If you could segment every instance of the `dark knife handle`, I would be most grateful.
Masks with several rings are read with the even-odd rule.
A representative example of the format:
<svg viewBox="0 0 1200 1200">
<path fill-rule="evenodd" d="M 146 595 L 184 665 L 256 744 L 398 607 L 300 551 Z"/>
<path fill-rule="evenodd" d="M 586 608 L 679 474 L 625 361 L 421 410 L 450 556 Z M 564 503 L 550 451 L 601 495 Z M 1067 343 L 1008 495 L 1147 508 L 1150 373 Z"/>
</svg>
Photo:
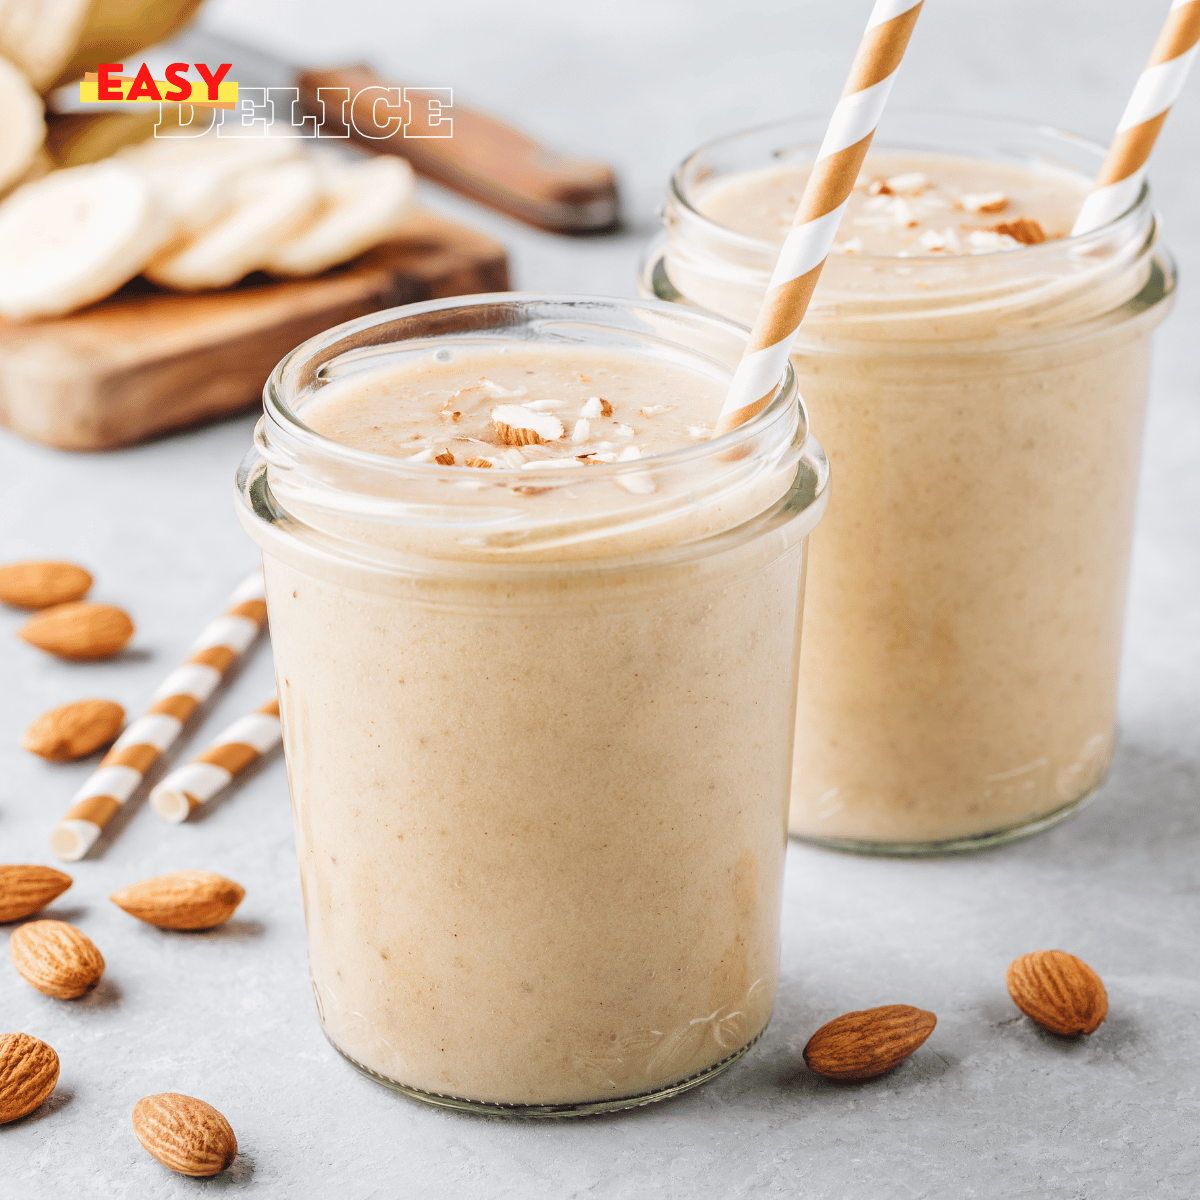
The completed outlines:
<svg viewBox="0 0 1200 1200">
<path fill-rule="evenodd" d="M 391 153 L 407 159 L 420 174 L 495 209 L 543 229 L 565 233 L 593 232 L 611 227 L 617 220 L 617 193 L 614 172 L 604 163 L 553 152 L 519 131 L 479 111 L 456 105 L 446 111 L 445 118 L 453 121 L 451 137 L 419 135 L 437 130 L 426 125 L 429 106 L 419 89 L 407 88 L 411 107 L 398 113 L 380 91 L 364 93 L 365 89 L 390 89 L 393 99 L 397 85 L 388 85 L 367 65 L 302 70 L 297 79 L 303 107 L 328 124 L 343 128 L 353 142 L 374 153 Z M 317 90 L 344 89 L 349 101 L 344 118 L 339 93 L 326 90 L 322 105 Z M 439 89 L 430 88 L 426 95 L 437 96 Z"/>
</svg>

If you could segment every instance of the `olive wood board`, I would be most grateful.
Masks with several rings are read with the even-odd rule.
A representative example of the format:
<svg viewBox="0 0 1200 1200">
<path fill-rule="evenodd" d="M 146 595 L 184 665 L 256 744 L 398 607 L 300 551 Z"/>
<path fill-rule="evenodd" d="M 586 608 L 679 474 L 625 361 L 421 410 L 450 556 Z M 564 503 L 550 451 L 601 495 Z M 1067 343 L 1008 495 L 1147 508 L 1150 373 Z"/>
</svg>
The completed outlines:
<svg viewBox="0 0 1200 1200">
<path fill-rule="evenodd" d="M 127 445 L 259 405 L 264 382 L 276 363 L 300 342 L 338 323 L 380 309 L 421 300 L 508 289 L 508 272 L 505 248 L 487 236 L 427 212 L 419 212 L 399 237 L 370 251 L 350 263 L 310 279 L 280 281 L 258 274 L 225 291 L 190 294 L 164 292 L 139 277 L 107 300 L 65 317 L 29 322 L 0 321 L 0 424 L 28 439 L 62 450 L 98 451 Z"/>
</svg>

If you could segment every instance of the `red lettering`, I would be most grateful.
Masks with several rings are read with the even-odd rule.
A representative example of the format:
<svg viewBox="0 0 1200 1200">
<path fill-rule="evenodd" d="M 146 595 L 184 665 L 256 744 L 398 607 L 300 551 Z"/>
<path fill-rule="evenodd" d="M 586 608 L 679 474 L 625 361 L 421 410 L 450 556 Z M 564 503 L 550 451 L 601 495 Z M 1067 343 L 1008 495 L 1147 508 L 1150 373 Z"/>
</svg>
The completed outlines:
<svg viewBox="0 0 1200 1200">
<path fill-rule="evenodd" d="M 127 96 L 126 100 L 133 101 L 145 96 L 157 101 L 163 100 L 161 94 L 147 64 L 143 63 L 139 70 Z"/>
<path fill-rule="evenodd" d="M 110 78 L 110 72 L 119 73 L 123 68 L 123 63 L 100 63 L 97 68 L 98 80 L 98 100 L 103 101 L 120 101 L 124 98 L 121 89 L 121 83 Z"/>
<path fill-rule="evenodd" d="M 176 90 L 168 91 L 164 99 L 170 102 L 184 102 L 189 99 L 191 92 L 191 82 L 181 77 L 189 70 L 189 63 L 172 63 L 167 68 L 165 73 L 167 81 L 173 85 Z"/>
<path fill-rule="evenodd" d="M 195 63 L 196 68 L 208 86 L 208 101 L 219 101 L 219 87 L 220 83 L 231 68 L 231 63 L 220 64 L 216 74 L 211 73 L 204 63 Z"/>
</svg>

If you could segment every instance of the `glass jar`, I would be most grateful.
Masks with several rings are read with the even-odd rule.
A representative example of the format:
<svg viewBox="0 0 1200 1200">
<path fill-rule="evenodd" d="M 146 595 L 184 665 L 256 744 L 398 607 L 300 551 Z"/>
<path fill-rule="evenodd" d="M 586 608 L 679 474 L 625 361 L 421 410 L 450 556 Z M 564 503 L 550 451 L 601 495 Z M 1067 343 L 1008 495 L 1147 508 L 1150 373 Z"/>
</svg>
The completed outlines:
<svg viewBox="0 0 1200 1200">
<path fill-rule="evenodd" d="M 792 366 L 837 480 L 832 506 L 813 542 L 807 597 L 790 830 L 804 840 L 841 849 L 890 854 L 925 854 L 980 848 L 1045 829 L 1083 805 L 1105 778 L 1114 748 L 1118 672 L 1152 331 L 1170 308 L 1176 276 L 1145 189 L 1130 210 L 1101 230 L 1005 252 L 967 256 L 886 257 L 831 255 L 797 340 Z M 752 323 L 779 246 L 734 232 L 701 215 L 704 189 L 734 174 L 814 158 L 826 120 L 807 118 L 781 122 L 714 141 L 687 157 L 672 179 L 664 213 L 666 232 L 649 250 L 640 281 L 644 293 Z M 872 152 L 917 151 L 1068 170 L 1094 178 L 1104 148 L 1055 129 L 999 119 L 902 110 L 885 115 Z"/>
<path fill-rule="evenodd" d="M 304 425 L 305 405 L 326 386 L 452 346 L 519 354 L 533 344 L 573 345 L 677 363 L 728 380 L 744 347 L 745 331 L 716 317 L 654 302 L 522 294 L 454 298 L 385 311 L 343 324 L 302 344 L 279 364 L 265 387 L 265 413 L 238 477 L 241 522 L 262 548 L 317 1011 L 331 1044 L 369 1076 L 416 1099 L 454 1109 L 524 1116 L 585 1114 L 648 1104 L 696 1085 L 735 1061 L 762 1035 L 774 1002 L 806 540 L 826 504 L 827 472 L 790 373 L 761 417 L 727 437 L 655 457 L 536 476 L 509 470 L 470 471 L 377 455 L 331 442 Z"/>
</svg>

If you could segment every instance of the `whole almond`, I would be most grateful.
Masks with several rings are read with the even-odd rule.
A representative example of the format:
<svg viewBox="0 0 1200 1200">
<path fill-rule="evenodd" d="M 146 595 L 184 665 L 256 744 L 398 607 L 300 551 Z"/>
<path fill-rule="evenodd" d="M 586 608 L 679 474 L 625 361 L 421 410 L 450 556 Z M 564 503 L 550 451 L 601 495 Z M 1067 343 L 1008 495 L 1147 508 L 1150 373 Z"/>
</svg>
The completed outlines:
<svg viewBox="0 0 1200 1200">
<path fill-rule="evenodd" d="M 116 654 L 132 637 L 134 630 L 133 622 L 123 610 L 114 606 L 77 602 L 56 605 L 40 612 L 28 620 L 18 632 L 19 637 L 42 650 L 68 660 L 82 661 L 104 659 Z"/>
<path fill-rule="evenodd" d="M 173 1171 L 193 1177 L 213 1176 L 228 1167 L 237 1155 L 237 1143 L 233 1130 L 223 1115 L 209 1104 L 195 1098 L 176 1093 L 164 1093 L 140 1099 L 131 1113 L 134 1132 L 142 1145 L 153 1157 Z"/>
<path fill-rule="evenodd" d="M 32 864 L 0 864 L 0 924 L 21 919 L 39 911 L 72 885 L 72 877 L 56 869 Z"/>
<path fill-rule="evenodd" d="M 39 920 L 20 926 L 13 931 L 10 940 L 10 956 L 16 969 L 29 984 L 40 992 L 58 999 L 74 999 L 89 991 L 99 982 L 105 967 L 104 959 L 89 938 L 73 925 L 57 920 Z"/>
<path fill-rule="evenodd" d="M 839 1081 L 854 1081 L 871 1079 L 895 1067 L 923 1044 L 935 1027 L 937 1019 L 933 1013 L 906 1005 L 889 1005 L 844 1014 L 821 1027 L 810 1039 L 803 1052 L 806 1064 L 816 1073 Z"/>
<path fill-rule="evenodd" d="M 114 740 L 120 730 L 125 714 L 123 707 L 111 700 L 89 699 L 70 703 L 48 711 L 37 718 L 28 726 L 22 738 L 23 748 L 51 761 L 66 762 L 85 756 Z"/>
<path fill-rule="evenodd" d="M 118 890 L 110 898 L 117 906 L 138 919 L 161 928 L 180 930 L 199 930 L 211 928 L 226 921 L 244 898 L 245 892 L 240 885 L 215 873 L 197 870 L 186 870 L 147 879 Z"/>
<path fill-rule="evenodd" d="M 1006 981 L 1009 993 L 1017 1007 L 1028 1017 L 1051 1032 L 1065 1037 L 1094 1032 L 1105 1019 L 1108 1009 L 1106 990 L 1099 976 L 1079 958 L 1059 950 L 1043 950 L 1028 954 L 1013 961 L 1007 969 Z"/>
<path fill-rule="evenodd" d="M 89 590 L 93 582 L 92 577 L 86 570 L 72 563 L 53 561 L 27 561 L 0 566 L 0 600 L 15 607 L 30 609 L 39 609 L 81 599 Z"/>
<path fill-rule="evenodd" d="M 15 1121 L 30 1114 L 44 1102 L 53 1091 L 58 1079 L 60 1066 L 57 1054 L 49 1045 L 24 1033 L 0 1034 L 0 1125 Z"/>
</svg>

